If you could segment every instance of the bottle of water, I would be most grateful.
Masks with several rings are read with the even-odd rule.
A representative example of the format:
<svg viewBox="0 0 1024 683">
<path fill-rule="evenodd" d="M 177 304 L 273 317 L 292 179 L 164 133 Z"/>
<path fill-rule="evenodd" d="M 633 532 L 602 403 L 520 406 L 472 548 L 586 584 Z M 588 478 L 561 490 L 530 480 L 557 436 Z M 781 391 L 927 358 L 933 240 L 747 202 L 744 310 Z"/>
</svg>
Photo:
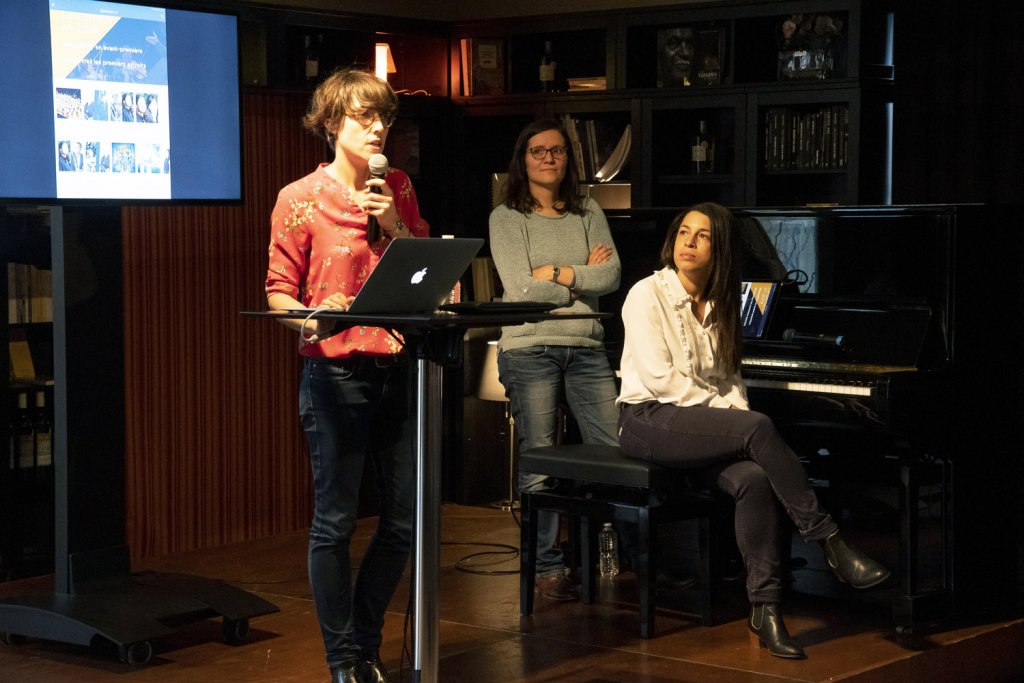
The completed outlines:
<svg viewBox="0 0 1024 683">
<path fill-rule="evenodd" d="M 603 527 L 599 533 L 599 571 L 601 577 L 615 577 L 619 572 L 619 567 L 617 541 L 617 535 L 611 523 L 604 523 Z"/>
</svg>

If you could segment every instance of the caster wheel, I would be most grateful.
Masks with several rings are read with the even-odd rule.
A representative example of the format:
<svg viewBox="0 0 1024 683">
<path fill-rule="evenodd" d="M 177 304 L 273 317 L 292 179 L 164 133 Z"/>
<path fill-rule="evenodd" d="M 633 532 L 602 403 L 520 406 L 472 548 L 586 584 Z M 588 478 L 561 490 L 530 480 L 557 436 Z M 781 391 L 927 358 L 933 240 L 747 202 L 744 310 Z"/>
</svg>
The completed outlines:
<svg viewBox="0 0 1024 683">
<path fill-rule="evenodd" d="M 222 631 L 225 642 L 233 646 L 241 645 L 247 642 L 250 630 L 249 620 L 247 618 L 237 619 L 229 619 L 225 617 L 222 623 Z"/>
<path fill-rule="evenodd" d="M 152 644 L 148 641 L 141 641 L 134 643 L 127 644 L 119 647 L 119 657 L 121 662 L 136 666 L 145 664 L 151 659 L 153 652 Z"/>
</svg>

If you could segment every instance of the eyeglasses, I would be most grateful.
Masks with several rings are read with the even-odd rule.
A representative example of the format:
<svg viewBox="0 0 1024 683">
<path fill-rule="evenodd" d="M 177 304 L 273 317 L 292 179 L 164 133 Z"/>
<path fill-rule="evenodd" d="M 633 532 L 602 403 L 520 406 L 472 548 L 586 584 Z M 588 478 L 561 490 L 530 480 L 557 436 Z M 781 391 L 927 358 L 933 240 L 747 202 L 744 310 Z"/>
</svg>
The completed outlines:
<svg viewBox="0 0 1024 683">
<path fill-rule="evenodd" d="M 532 157 L 536 160 L 543 160 L 549 152 L 550 152 L 554 160 L 560 160 L 566 157 L 567 151 L 566 146 L 558 146 L 547 148 L 539 146 L 530 148 L 527 150 Z"/>
<path fill-rule="evenodd" d="M 376 119 L 379 118 L 384 128 L 390 128 L 395 120 L 397 114 L 393 111 L 383 112 L 376 110 L 365 110 L 358 112 L 345 112 L 346 117 L 351 118 L 365 128 L 371 126 Z"/>
</svg>

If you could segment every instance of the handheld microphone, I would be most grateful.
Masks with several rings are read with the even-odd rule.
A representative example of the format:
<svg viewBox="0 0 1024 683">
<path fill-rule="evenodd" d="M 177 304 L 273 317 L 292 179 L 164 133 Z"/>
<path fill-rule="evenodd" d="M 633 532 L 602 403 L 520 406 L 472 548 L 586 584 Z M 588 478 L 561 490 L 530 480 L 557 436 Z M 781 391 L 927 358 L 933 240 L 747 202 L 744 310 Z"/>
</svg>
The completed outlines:
<svg viewBox="0 0 1024 683">
<path fill-rule="evenodd" d="M 368 161 L 368 165 L 370 176 L 374 178 L 384 178 L 388 168 L 388 159 L 382 154 L 373 154 Z M 367 241 L 372 244 L 379 242 L 382 236 L 380 227 L 376 217 L 370 214 L 367 219 Z M 375 186 L 371 186 L 370 191 L 375 193 L 379 193 L 379 189 Z"/>
<path fill-rule="evenodd" d="M 801 332 L 792 328 L 784 330 L 782 337 L 786 341 L 810 343 L 840 348 L 844 348 L 845 339 L 844 335 L 830 335 L 822 333 L 809 333 Z"/>
</svg>

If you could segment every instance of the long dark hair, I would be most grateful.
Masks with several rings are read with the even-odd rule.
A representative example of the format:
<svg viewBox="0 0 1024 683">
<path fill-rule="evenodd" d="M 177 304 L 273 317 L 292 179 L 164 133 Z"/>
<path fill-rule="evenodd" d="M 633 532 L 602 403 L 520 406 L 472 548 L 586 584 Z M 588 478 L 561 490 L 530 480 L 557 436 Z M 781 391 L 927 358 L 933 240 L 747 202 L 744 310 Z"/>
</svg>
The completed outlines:
<svg viewBox="0 0 1024 683">
<path fill-rule="evenodd" d="M 662 266 L 675 268 L 674 249 L 676 236 L 684 217 L 691 211 L 703 214 L 709 218 L 711 229 L 711 240 L 712 266 L 703 297 L 714 302 L 715 323 L 718 327 L 718 358 L 730 373 L 739 370 L 743 350 L 740 317 L 740 271 L 741 259 L 737 225 L 735 217 L 727 208 L 713 202 L 702 202 L 689 207 L 676 216 L 671 223 L 660 253 Z"/>
<path fill-rule="evenodd" d="M 583 203 L 580 196 L 579 175 L 570 140 L 566 131 L 561 123 L 552 119 L 540 119 L 529 124 L 519 133 L 509 165 L 505 204 L 509 208 L 525 214 L 532 212 L 541 205 L 531 194 L 526 168 L 527 147 L 530 139 L 540 133 L 550 130 L 559 132 L 567 148 L 565 175 L 559 187 L 557 200 L 561 205 L 561 210 L 581 216 L 584 212 Z"/>
</svg>

